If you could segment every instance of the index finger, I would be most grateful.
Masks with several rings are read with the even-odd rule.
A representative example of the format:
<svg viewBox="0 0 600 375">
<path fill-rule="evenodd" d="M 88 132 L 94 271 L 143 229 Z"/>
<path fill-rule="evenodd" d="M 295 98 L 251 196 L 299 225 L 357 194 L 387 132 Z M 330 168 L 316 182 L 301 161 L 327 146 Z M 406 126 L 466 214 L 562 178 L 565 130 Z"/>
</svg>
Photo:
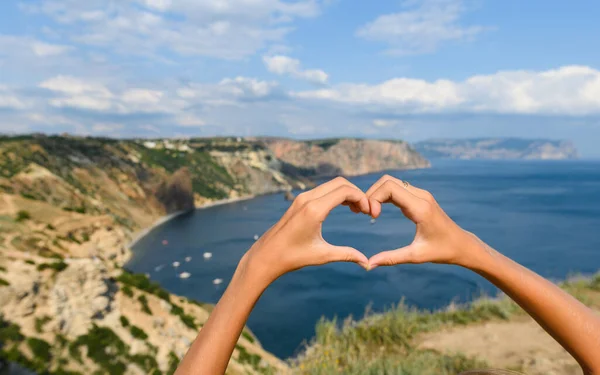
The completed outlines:
<svg viewBox="0 0 600 375">
<path fill-rule="evenodd" d="M 315 209 L 318 218 L 322 221 L 326 218 L 333 209 L 345 202 L 354 204 L 361 211 L 366 214 L 370 213 L 370 208 L 368 200 L 364 192 L 357 188 L 346 185 L 339 187 L 307 204 L 311 209 Z"/>
<path fill-rule="evenodd" d="M 422 200 L 410 192 L 404 187 L 392 180 L 388 180 L 383 183 L 369 196 L 369 200 L 371 208 L 371 213 L 373 217 L 378 217 L 381 211 L 381 203 L 391 202 L 402 210 L 408 218 L 412 220 L 411 215 L 420 204 L 423 203 Z"/>
</svg>

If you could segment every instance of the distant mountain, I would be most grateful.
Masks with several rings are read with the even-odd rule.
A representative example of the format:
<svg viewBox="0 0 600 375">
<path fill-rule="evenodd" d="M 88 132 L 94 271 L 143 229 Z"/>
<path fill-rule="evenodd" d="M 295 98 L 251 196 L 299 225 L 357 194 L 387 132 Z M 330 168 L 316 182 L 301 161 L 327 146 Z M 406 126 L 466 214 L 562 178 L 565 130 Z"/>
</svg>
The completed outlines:
<svg viewBox="0 0 600 375">
<path fill-rule="evenodd" d="M 476 159 L 517 159 L 540 160 L 553 160 L 576 159 L 580 156 L 572 142 L 561 140 L 535 139 L 505 138 L 479 138 L 477 139 L 435 139 L 419 142 L 413 145 L 417 151 L 427 158 Z"/>
<path fill-rule="evenodd" d="M 260 140 L 285 164 L 306 172 L 305 176 L 314 177 L 320 177 L 341 175 L 348 176 L 353 176 L 389 170 L 424 168 L 430 167 L 430 163 L 417 152 L 406 142 L 399 140 L 376 140 L 341 138 L 302 141 L 278 138 L 261 138 Z"/>
</svg>

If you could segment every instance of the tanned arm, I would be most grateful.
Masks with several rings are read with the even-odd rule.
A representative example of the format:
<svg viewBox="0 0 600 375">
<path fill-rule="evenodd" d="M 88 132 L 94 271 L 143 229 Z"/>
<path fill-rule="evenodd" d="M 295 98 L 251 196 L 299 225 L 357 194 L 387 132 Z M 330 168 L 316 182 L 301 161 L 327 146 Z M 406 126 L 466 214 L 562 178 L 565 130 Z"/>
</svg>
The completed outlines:
<svg viewBox="0 0 600 375">
<path fill-rule="evenodd" d="M 366 194 L 343 178 L 337 178 L 310 191 L 300 194 L 279 222 L 266 232 L 242 258 L 227 289 L 181 362 L 175 375 L 212 375 L 224 373 L 237 341 L 252 309 L 262 293 L 272 282 L 285 273 L 307 266 L 316 265 L 339 261 L 354 262 L 366 268 L 368 260 L 362 253 L 350 247 L 333 246 L 325 241 L 321 236 L 322 223 L 332 209 L 341 204 L 348 205 L 354 212 L 371 213 Z"/>
<path fill-rule="evenodd" d="M 579 301 L 552 283 L 494 250 L 474 235 L 462 229 L 447 216 L 430 193 L 390 176 L 384 176 L 367 191 L 373 217 L 379 217 L 382 203 L 393 203 L 401 209 L 405 216 L 416 224 L 416 233 L 414 241 L 406 247 L 377 254 L 369 260 L 369 267 L 388 266 L 397 264 L 430 262 L 459 265 L 478 273 L 494 284 L 515 301 L 530 315 L 559 343 L 578 361 L 585 374 L 600 374 L 600 317 Z"/>
</svg>

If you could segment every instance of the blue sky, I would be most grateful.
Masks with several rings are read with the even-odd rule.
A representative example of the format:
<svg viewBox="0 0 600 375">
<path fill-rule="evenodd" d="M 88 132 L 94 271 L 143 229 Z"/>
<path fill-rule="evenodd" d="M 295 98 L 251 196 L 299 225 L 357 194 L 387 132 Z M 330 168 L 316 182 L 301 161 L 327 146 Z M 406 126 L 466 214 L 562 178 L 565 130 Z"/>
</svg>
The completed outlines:
<svg viewBox="0 0 600 375">
<path fill-rule="evenodd" d="M 17 0 L 0 2 L 0 132 L 15 133 L 35 131 L 121 137 L 144 136 L 272 135 L 305 138 L 340 136 L 402 138 L 411 141 L 440 137 L 516 136 L 572 139 L 586 157 L 600 157 L 600 51 L 596 46 L 600 36 L 599 1 L 515 0 L 292 0 Z"/>
</svg>

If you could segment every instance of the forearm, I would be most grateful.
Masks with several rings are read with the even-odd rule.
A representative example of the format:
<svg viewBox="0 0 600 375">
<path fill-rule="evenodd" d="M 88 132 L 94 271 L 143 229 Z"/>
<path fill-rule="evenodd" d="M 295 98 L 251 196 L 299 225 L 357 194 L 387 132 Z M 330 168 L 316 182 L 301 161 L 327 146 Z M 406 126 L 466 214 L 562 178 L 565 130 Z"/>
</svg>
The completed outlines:
<svg viewBox="0 0 600 375">
<path fill-rule="evenodd" d="M 588 374 L 600 374 L 600 318 L 590 309 L 557 286 L 540 276 L 499 253 L 482 242 L 476 245 L 474 261 L 466 267 L 480 274 L 499 288 L 516 302 L 527 312 L 574 357 Z"/>
<path fill-rule="evenodd" d="M 248 266 L 246 256 L 240 262 L 231 282 L 192 345 L 181 362 L 175 375 L 209 375 L 225 373 L 228 363 L 238 339 L 255 304 L 266 287 L 267 286 L 251 273 Z"/>
</svg>

